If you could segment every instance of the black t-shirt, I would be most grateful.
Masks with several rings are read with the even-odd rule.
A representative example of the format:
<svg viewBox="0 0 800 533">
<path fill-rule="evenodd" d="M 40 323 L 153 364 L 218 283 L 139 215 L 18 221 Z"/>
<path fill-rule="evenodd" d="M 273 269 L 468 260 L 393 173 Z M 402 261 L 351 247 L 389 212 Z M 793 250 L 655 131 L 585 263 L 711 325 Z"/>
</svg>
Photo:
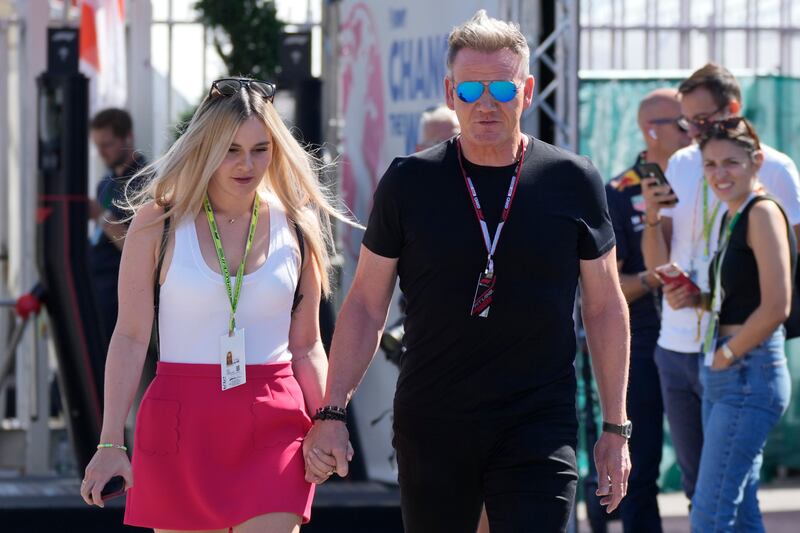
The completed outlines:
<svg viewBox="0 0 800 533">
<path fill-rule="evenodd" d="M 596 259 L 614 247 L 614 236 L 606 205 L 603 183 L 590 161 L 530 137 L 516 195 L 495 254 L 496 293 L 487 318 L 469 316 L 478 278 L 486 265 L 487 252 L 458 162 L 454 139 L 423 152 L 394 160 L 380 181 L 363 243 L 369 250 L 384 257 L 397 258 L 400 287 L 407 299 L 405 330 L 407 350 L 402 360 L 394 407 L 445 416 L 498 415 L 534 411 L 541 403 L 554 401 L 550 393 L 559 390 L 557 401 L 574 402 L 574 358 L 576 350 L 573 319 L 574 298 L 579 274 L 579 259 Z M 488 223 L 490 236 L 495 233 L 514 167 L 483 167 L 466 163 L 467 171 L 472 179 Z"/>
<path fill-rule="evenodd" d="M 96 196 L 98 202 L 104 210 L 110 211 L 113 217 L 118 220 L 125 218 L 126 214 L 117 204 L 125 200 L 125 187 L 137 172 L 146 165 L 146 160 L 137 154 L 121 175 L 117 176 L 112 169 L 97 185 Z M 90 266 L 93 277 L 106 276 L 117 277 L 121 259 L 121 252 L 104 232 L 100 232 L 90 248 Z M 131 184 L 132 191 L 144 185 L 144 181 L 140 177 L 137 182 Z"/>
<path fill-rule="evenodd" d="M 610 181 L 606 188 L 608 207 L 615 233 L 617 260 L 622 261 L 621 273 L 626 274 L 636 274 L 646 269 L 641 249 L 641 239 L 644 228 L 644 201 L 641 188 L 641 179 L 634 169 L 636 165 L 645 162 L 641 154 L 635 165 Z M 650 357 L 659 333 L 660 323 L 656 306 L 659 301 L 650 294 L 646 294 L 629 304 L 632 356 L 639 355 Z"/>
</svg>

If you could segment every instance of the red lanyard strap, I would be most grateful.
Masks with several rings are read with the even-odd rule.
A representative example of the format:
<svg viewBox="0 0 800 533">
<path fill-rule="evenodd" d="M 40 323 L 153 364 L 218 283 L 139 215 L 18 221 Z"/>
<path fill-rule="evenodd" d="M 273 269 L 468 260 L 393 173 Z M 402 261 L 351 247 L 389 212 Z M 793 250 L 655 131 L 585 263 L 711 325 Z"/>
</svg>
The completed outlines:
<svg viewBox="0 0 800 533">
<path fill-rule="evenodd" d="M 494 269 L 493 258 L 498 243 L 505 223 L 508 219 L 513 201 L 515 196 L 525 156 L 524 143 L 522 139 L 520 142 L 520 147 L 521 155 L 516 172 L 512 177 L 504 204 L 500 222 L 499 222 L 495 232 L 494 238 L 490 240 L 489 236 L 488 227 L 480 203 L 477 192 L 471 179 L 466 172 L 462 160 L 462 154 L 460 138 L 456 142 L 459 165 L 466 184 L 467 190 L 477 218 L 488 255 L 487 272 L 492 275 Z"/>
</svg>

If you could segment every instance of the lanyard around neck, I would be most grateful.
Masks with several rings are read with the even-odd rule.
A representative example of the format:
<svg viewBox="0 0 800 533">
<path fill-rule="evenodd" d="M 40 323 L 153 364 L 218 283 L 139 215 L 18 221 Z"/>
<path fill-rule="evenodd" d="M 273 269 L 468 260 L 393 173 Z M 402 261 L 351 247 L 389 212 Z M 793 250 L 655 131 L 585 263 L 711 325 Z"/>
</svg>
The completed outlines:
<svg viewBox="0 0 800 533">
<path fill-rule="evenodd" d="M 459 164 L 478 222 L 480 226 L 486 250 L 488 254 L 487 273 L 493 274 L 494 268 L 493 257 L 496 249 L 505 223 L 508 219 L 517 188 L 525 156 L 524 141 L 520 140 L 520 146 L 521 156 L 517 166 L 516 172 L 512 176 L 504 204 L 500 222 L 499 222 L 495 232 L 494 238 L 490 240 L 488 228 L 483 211 L 482 211 L 475 187 L 471 179 L 467 174 L 462 161 L 462 152 L 460 138 L 458 138 L 456 144 Z"/>
<path fill-rule="evenodd" d="M 715 220 L 718 214 L 721 202 L 718 199 L 715 203 L 709 218 L 708 213 L 709 187 L 706 179 L 703 176 L 703 236 L 705 244 L 705 254 L 707 258 L 710 254 L 710 250 L 711 236 Z"/>
<path fill-rule="evenodd" d="M 217 224 L 209 201 L 206 194 L 203 203 L 207 217 L 211 235 L 213 240 L 219 263 L 221 272 L 223 276 L 231 309 L 229 324 L 229 335 L 233 334 L 235 327 L 235 315 L 240 295 L 246 261 L 249 252 L 252 247 L 255 232 L 259 216 L 259 199 L 257 194 L 253 204 L 251 219 L 243 256 L 239 265 L 236 275 L 235 285 L 232 289 L 229 266 L 225 256 Z"/>
</svg>

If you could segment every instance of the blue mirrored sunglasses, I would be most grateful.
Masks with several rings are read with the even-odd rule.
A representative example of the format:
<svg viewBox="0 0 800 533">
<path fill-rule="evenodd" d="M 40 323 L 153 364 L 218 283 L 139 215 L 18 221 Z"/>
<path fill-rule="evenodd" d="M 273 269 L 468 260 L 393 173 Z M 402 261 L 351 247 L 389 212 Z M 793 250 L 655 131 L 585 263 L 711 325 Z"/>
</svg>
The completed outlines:
<svg viewBox="0 0 800 533">
<path fill-rule="evenodd" d="M 456 92 L 459 98 L 466 103 L 474 103 L 481 97 L 486 87 L 488 87 L 489 92 L 496 101 L 503 103 L 508 102 L 515 98 L 518 90 L 517 86 L 514 82 L 506 80 L 499 80 L 490 82 L 474 81 L 466 81 L 459 83 L 456 87 Z"/>
</svg>

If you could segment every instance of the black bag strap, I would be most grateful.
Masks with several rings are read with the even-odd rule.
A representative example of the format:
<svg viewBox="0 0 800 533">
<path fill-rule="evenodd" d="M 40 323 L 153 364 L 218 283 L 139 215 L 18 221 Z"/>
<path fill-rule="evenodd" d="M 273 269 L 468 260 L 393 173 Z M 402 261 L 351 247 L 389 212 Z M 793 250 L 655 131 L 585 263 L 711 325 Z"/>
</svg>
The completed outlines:
<svg viewBox="0 0 800 533">
<path fill-rule="evenodd" d="M 303 233 L 298 224 L 294 223 L 295 230 L 299 247 L 301 260 L 300 267 L 298 274 L 298 281 L 294 295 L 291 313 L 294 313 L 303 297 L 300 293 L 300 283 L 304 262 L 305 250 Z"/>
<path fill-rule="evenodd" d="M 155 335 L 156 348 L 155 352 L 158 360 L 160 360 L 160 343 L 159 320 L 160 294 L 160 280 L 163 263 L 168 242 L 171 220 L 169 216 L 164 219 L 164 223 L 160 243 L 157 263 L 154 278 L 154 287 L 153 291 L 154 301 L 154 322 L 153 326 Z M 164 209 L 167 213 L 169 210 L 169 205 Z"/>
</svg>

